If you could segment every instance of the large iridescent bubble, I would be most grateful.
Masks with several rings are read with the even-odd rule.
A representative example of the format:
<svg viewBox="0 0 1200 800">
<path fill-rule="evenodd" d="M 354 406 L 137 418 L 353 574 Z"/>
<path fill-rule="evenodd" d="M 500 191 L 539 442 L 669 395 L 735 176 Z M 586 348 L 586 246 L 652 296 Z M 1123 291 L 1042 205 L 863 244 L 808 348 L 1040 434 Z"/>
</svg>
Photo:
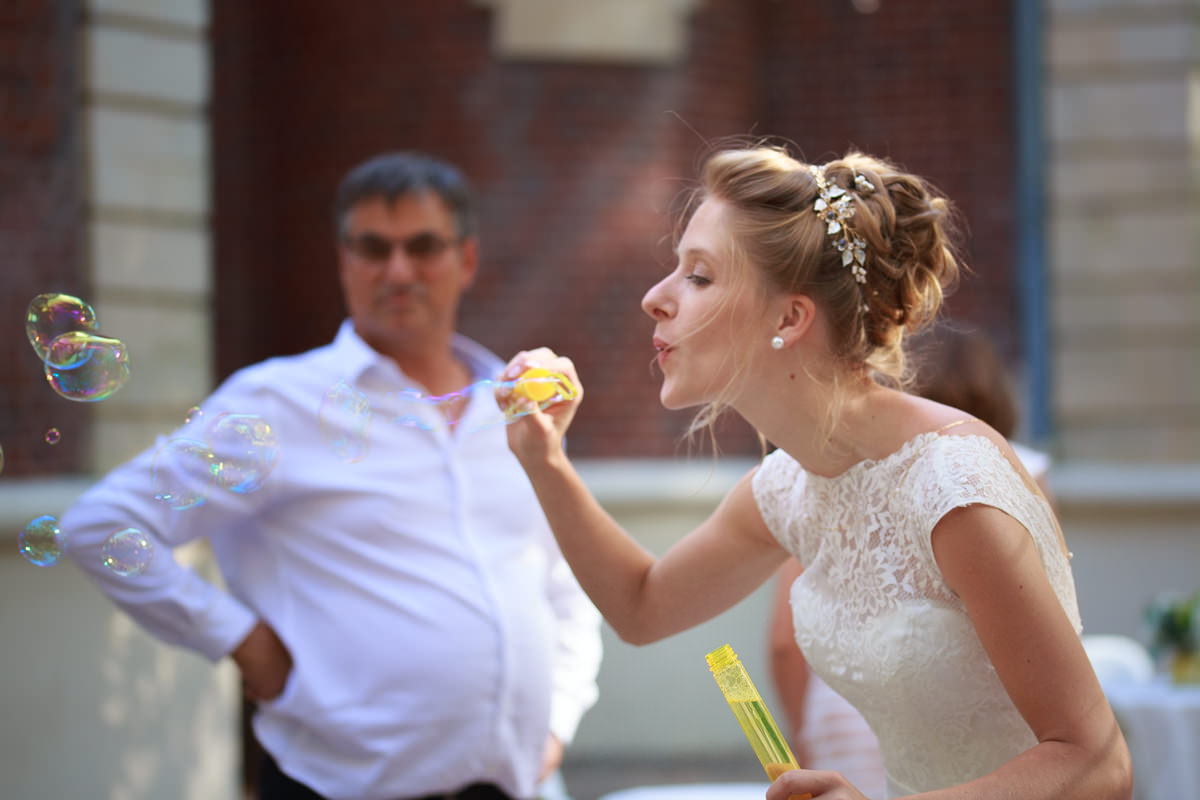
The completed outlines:
<svg viewBox="0 0 1200 800">
<path fill-rule="evenodd" d="M 44 369 L 46 379 L 55 392 L 67 399 L 79 402 L 98 402 L 111 396 L 124 385 L 130 374 L 126 347 L 120 340 L 82 331 L 69 331 L 53 338 L 45 348 Z"/>
<path fill-rule="evenodd" d="M 103 564 L 112 572 L 123 577 L 139 576 L 149 566 L 154 554 L 153 542 L 145 533 L 135 528 L 126 528 L 113 534 L 106 539 L 101 548 Z"/>
<path fill-rule="evenodd" d="M 18 536 L 18 549 L 22 556 L 31 563 L 38 566 L 54 566 L 64 557 L 67 547 L 67 539 L 60 529 L 56 518 L 49 515 L 42 515 L 29 522 Z"/>
<path fill-rule="evenodd" d="M 44 293 L 34 297 L 28 306 L 25 325 L 28 338 L 39 358 L 44 360 L 51 342 L 57 337 L 68 332 L 96 333 L 98 329 L 95 311 L 90 305 L 77 297 L 59 293 Z"/>
<path fill-rule="evenodd" d="M 220 487 L 238 493 L 248 493 L 259 490 L 278 461 L 279 449 L 278 437 L 267 421 L 258 415 L 237 413 L 223 413 L 215 419 L 206 431 L 206 442 L 214 456 L 217 483 Z"/>
<path fill-rule="evenodd" d="M 341 461 L 348 463 L 358 462 L 367 456 L 369 448 L 368 431 L 372 415 L 370 405 L 366 395 L 345 380 L 336 383 L 325 392 L 318 411 L 318 423 L 323 441 Z"/>
<path fill-rule="evenodd" d="M 153 491 L 156 499 L 173 509 L 182 511 L 199 506 L 205 503 L 216 484 L 217 465 L 215 455 L 206 443 L 186 438 L 176 438 L 166 441 L 156 452 L 153 462 Z"/>
</svg>

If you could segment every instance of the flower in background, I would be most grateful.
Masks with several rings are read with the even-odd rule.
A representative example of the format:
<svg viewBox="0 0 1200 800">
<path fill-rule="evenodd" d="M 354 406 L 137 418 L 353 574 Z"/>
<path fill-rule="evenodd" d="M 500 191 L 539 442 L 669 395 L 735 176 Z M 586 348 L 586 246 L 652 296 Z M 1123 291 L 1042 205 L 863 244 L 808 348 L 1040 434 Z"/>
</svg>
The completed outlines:
<svg viewBox="0 0 1200 800">
<path fill-rule="evenodd" d="M 1167 662 L 1173 680 L 1177 683 L 1200 683 L 1200 590 L 1186 597 L 1161 595 L 1148 605 L 1145 611 L 1145 618 L 1150 634 L 1150 649 L 1156 658 L 1160 657 Z"/>
<path fill-rule="evenodd" d="M 1160 595 L 1148 605 L 1145 611 L 1145 618 L 1150 634 L 1150 650 L 1156 655 L 1178 653 L 1194 653 L 1200 650 L 1200 590 L 1185 597 L 1174 595 Z"/>
</svg>

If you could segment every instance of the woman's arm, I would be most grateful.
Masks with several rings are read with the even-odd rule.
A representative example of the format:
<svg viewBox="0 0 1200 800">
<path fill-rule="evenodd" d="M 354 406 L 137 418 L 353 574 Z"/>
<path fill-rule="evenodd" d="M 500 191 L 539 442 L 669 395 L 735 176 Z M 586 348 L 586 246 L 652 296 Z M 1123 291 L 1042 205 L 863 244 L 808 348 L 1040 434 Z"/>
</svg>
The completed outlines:
<svg viewBox="0 0 1200 800">
<path fill-rule="evenodd" d="M 1079 638 L 1050 585 L 1032 537 L 1020 523 L 998 509 L 977 504 L 957 509 L 946 515 L 933 530 L 933 551 L 947 584 L 961 597 L 978 635 L 1010 697 L 1037 737 L 1037 745 L 971 785 L 982 797 L 1067 800 L 1073 798 L 1128 800 L 1132 790 L 1132 770 L 1125 742 Z M 963 797 L 960 791 L 930 794 L 930 797 Z"/>
<path fill-rule="evenodd" d="M 550 463 L 525 466 L 559 546 L 583 588 L 620 637 L 633 645 L 653 642 L 708 620 L 737 603 L 770 577 L 787 555 L 774 541 L 758 513 L 750 487 L 752 472 L 742 478 L 708 519 L 656 560 L 602 509 L 564 455 Z"/>
<path fill-rule="evenodd" d="M 509 444 L 528 476 L 563 553 L 586 593 L 620 637 L 633 644 L 649 643 L 706 621 L 739 601 L 769 578 L 786 556 L 762 520 L 751 489 L 752 472 L 743 477 L 704 523 L 680 540 L 659 560 L 628 535 L 593 497 L 563 451 L 562 438 L 584 393 L 570 361 L 545 351 L 519 354 L 505 374 L 513 377 L 534 364 L 565 374 L 578 388 L 576 397 L 541 410 L 526 404 L 527 415 L 508 424 Z"/>
<path fill-rule="evenodd" d="M 949 512 L 935 527 L 932 540 L 935 557 L 946 581 L 962 600 L 981 642 L 1007 692 L 1037 738 L 1036 745 L 986 775 L 962 785 L 916 795 L 925 800 L 1128 800 L 1132 792 L 1132 768 L 1124 739 L 1078 637 L 1049 582 L 1031 536 L 1016 520 L 995 508 L 975 504 Z M 800 770 L 785 773 L 768 789 L 767 800 L 784 800 L 790 794 L 810 792 L 816 797 L 861 798 L 838 773 Z"/>
</svg>

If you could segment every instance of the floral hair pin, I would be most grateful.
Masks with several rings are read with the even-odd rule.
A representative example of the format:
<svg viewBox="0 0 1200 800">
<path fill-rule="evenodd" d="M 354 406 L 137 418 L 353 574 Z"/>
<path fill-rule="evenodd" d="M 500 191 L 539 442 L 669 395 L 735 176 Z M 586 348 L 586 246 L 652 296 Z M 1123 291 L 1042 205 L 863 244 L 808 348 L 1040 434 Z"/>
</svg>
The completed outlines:
<svg viewBox="0 0 1200 800">
<path fill-rule="evenodd" d="M 814 211 L 826 225 L 826 234 L 834 238 L 833 244 L 841 254 L 842 265 L 850 269 L 855 281 L 860 284 L 866 284 L 865 260 L 866 256 L 866 241 L 847 225 L 848 221 L 855 213 L 852 194 L 838 185 L 829 183 L 821 167 L 809 165 L 809 170 L 818 186 L 819 194 L 814 203 Z M 864 176 L 855 172 L 854 187 L 861 194 L 872 194 L 877 188 Z"/>
</svg>

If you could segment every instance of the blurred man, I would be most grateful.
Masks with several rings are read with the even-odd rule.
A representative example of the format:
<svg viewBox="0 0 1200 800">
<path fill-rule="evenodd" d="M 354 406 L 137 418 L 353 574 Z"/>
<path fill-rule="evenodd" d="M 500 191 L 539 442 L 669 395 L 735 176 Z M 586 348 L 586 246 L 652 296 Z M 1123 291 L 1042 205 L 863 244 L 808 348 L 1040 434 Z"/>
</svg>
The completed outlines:
<svg viewBox="0 0 1200 800">
<path fill-rule="evenodd" d="M 113 471 L 74 505 L 61 520 L 73 557 L 111 598 L 155 636 L 216 660 L 229 655 L 241 671 L 246 694 L 258 703 L 253 730 L 267 753 L 258 773 L 260 799 L 390 800 L 447 795 L 478 800 L 533 797 L 539 780 L 555 771 L 583 713 L 594 702 L 600 653 L 599 618 L 564 563 L 524 474 L 508 450 L 492 390 L 479 382 L 499 375 L 504 364 L 482 346 L 456 333 L 459 302 L 476 277 L 480 259 L 468 185 L 455 167 L 420 154 L 400 153 L 374 157 L 345 175 L 334 203 L 340 277 L 348 316 L 331 345 L 248 367 L 229 378 L 165 447 L 148 451 Z M 147 534 L 156 554 L 140 575 L 118 575 L 103 565 L 103 543 L 114 531 L 132 527 Z M 169 557 L 169 548 L 207 536 L 229 591 L 210 585 Z M 302 311 L 280 324 L 304 325 Z"/>
</svg>

